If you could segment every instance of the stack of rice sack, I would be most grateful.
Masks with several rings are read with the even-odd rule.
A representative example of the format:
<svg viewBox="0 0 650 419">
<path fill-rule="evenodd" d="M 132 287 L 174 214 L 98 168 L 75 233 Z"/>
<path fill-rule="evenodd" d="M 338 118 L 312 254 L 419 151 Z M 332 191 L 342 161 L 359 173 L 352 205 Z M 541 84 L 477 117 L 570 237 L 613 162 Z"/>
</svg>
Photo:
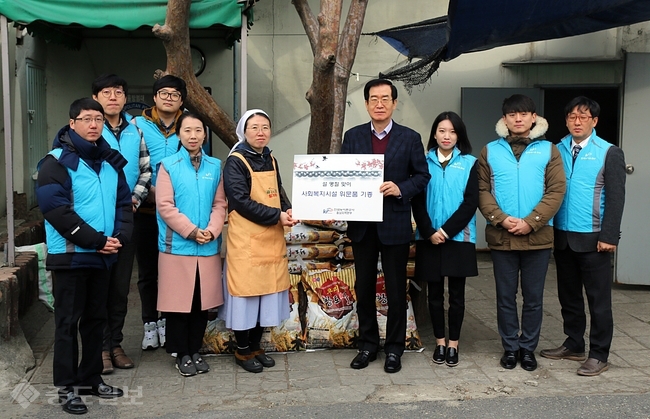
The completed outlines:
<svg viewBox="0 0 650 419">
<path fill-rule="evenodd" d="M 304 221 L 285 232 L 291 284 L 288 303 L 291 308 L 290 317 L 277 327 L 266 329 L 261 342 L 265 351 L 293 351 L 320 348 L 355 348 L 358 331 L 356 308 L 354 257 L 350 243 L 346 236 L 347 221 Z M 203 353 L 234 353 L 236 346 L 234 333 L 225 327 L 225 322 L 217 318 L 209 322 L 204 337 Z M 383 273 L 379 263 L 376 294 L 377 316 L 381 342 L 385 341 L 386 329 L 387 301 Z M 406 341 L 407 349 L 418 349 L 422 347 L 413 312 L 412 304 L 407 292 L 407 324 Z M 406 275 L 412 278 L 414 270 L 415 245 L 411 245 Z"/>
<path fill-rule="evenodd" d="M 341 256 L 341 251 L 346 240 L 344 233 L 347 229 L 347 222 L 341 221 L 330 222 L 320 221 L 306 221 L 289 229 L 285 229 L 285 240 L 287 244 L 287 254 L 289 262 L 289 272 L 292 274 L 300 274 L 303 269 L 303 265 L 300 261 L 306 262 L 309 269 L 329 269 L 331 265 L 331 261 L 340 260 Z"/>
<path fill-rule="evenodd" d="M 411 243 L 409 249 L 409 255 L 407 263 L 407 277 L 410 278 L 414 278 L 415 270 L 415 252 L 416 250 L 415 243 Z"/>
<path fill-rule="evenodd" d="M 329 228 L 340 235 L 334 242 L 337 252 L 327 247 L 321 242 L 317 244 L 287 245 L 291 272 L 301 272 L 307 303 L 305 317 L 305 344 L 307 349 L 324 348 L 355 348 L 358 334 L 358 321 L 356 311 L 356 298 L 354 287 L 356 277 L 353 263 L 354 259 L 351 245 L 344 235 L 348 223 L 338 221 L 333 224 L 322 221 L 303 221 L 307 226 L 295 226 L 287 237 L 329 237 L 320 229 Z M 383 273 L 379 263 L 378 270 L 376 294 L 377 316 L 381 342 L 385 341 L 386 331 L 387 300 Z M 422 345 L 418 333 L 412 304 L 408 296 L 406 341 L 407 349 L 420 349 Z M 413 259 L 415 255 L 415 248 L 413 244 L 409 258 Z M 410 273 L 413 277 L 414 263 L 410 263 Z M 317 226 L 318 230 L 312 228 L 313 233 L 305 233 L 311 227 Z M 336 253 L 333 259 L 325 260 Z"/>
<path fill-rule="evenodd" d="M 356 347 L 356 339 L 358 335 L 358 321 L 356 313 L 356 296 L 354 290 L 355 272 L 353 267 L 346 267 L 337 271 L 333 269 L 303 270 L 302 279 L 305 288 L 307 300 L 306 315 L 306 349 L 323 348 L 349 348 Z"/>
<path fill-rule="evenodd" d="M 268 352 L 279 352 L 296 351 L 304 349 L 303 336 L 303 328 L 301 323 L 299 285 L 301 282 L 301 275 L 290 274 L 290 278 L 289 301 L 287 302 L 290 306 L 290 317 L 282 322 L 279 326 L 265 329 L 261 342 L 262 349 Z M 226 328 L 224 320 L 216 319 L 208 322 L 203 340 L 203 346 L 200 353 L 209 354 L 213 354 L 234 353 L 237 346 L 234 334 L 231 330 Z"/>
</svg>

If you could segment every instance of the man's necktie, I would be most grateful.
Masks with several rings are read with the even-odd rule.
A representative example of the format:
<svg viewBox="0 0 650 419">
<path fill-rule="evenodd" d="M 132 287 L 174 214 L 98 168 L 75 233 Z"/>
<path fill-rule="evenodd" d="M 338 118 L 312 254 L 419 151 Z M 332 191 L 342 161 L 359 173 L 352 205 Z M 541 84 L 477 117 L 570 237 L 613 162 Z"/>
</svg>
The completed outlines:
<svg viewBox="0 0 650 419">
<path fill-rule="evenodd" d="M 575 145 L 573 148 L 573 161 L 574 163 L 578 155 L 582 148 L 580 145 Z"/>
</svg>

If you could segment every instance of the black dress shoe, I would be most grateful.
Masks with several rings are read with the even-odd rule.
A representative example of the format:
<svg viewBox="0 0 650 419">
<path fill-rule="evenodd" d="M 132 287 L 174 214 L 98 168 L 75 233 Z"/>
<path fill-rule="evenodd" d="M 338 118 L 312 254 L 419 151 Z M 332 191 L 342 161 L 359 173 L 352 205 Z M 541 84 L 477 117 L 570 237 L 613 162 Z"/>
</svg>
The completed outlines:
<svg viewBox="0 0 650 419">
<path fill-rule="evenodd" d="M 458 365 L 459 362 L 458 349 L 453 347 L 448 347 L 446 352 L 446 356 L 445 361 L 446 365 L 450 367 L 454 367 Z"/>
<path fill-rule="evenodd" d="M 253 351 L 252 353 L 259 362 L 261 363 L 263 367 L 268 368 L 275 366 L 276 363 L 275 363 L 274 359 L 267 355 L 264 350 L 260 349 L 261 350 Z"/>
<path fill-rule="evenodd" d="M 504 351 L 504 353 L 502 357 L 501 356 L 500 364 L 503 368 L 508 369 L 513 369 L 516 367 L 517 363 L 517 352 L 513 351 Z"/>
<path fill-rule="evenodd" d="M 64 411 L 71 414 L 85 414 L 88 410 L 82 399 L 71 389 L 65 389 L 59 391 L 59 401 Z"/>
<path fill-rule="evenodd" d="M 434 351 L 433 358 L 433 362 L 437 364 L 441 364 L 445 363 L 446 355 L 446 347 L 443 345 L 437 345 Z"/>
<path fill-rule="evenodd" d="M 360 351 L 358 353 L 352 361 L 350 367 L 354 369 L 362 369 L 367 367 L 370 364 L 368 363 L 376 360 L 377 356 L 376 352 L 370 352 L 366 350 Z"/>
<path fill-rule="evenodd" d="M 123 392 L 120 388 L 111 386 L 105 383 L 101 383 L 93 387 L 92 385 L 90 388 L 80 388 L 79 394 L 84 395 L 93 395 L 102 398 L 117 398 L 123 396 Z"/>
<path fill-rule="evenodd" d="M 401 356 L 393 353 L 388 353 L 385 360 L 384 371 L 388 373 L 395 373 L 401 370 Z"/>
<path fill-rule="evenodd" d="M 236 364 L 241 366 L 245 370 L 252 373 L 261 373 L 263 370 L 263 366 L 257 358 L 251 353 L 243 355 L 236 351 L 235 352 L 235 358 Z"/>
<path fill-rule="evenodd" d="M 521 366 L 524 370 L 528 371 L 532 371 L 536 370 L 538 365 L 533 351 L 530 351 L 522 348 L 520 351 L 520 360 Z"/>
</svg>

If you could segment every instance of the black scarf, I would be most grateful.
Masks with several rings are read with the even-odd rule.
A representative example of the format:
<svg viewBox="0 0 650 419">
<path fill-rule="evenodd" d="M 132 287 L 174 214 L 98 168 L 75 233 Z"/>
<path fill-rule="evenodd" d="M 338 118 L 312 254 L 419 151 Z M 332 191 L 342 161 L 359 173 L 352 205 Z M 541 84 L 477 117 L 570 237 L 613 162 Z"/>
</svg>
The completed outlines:
<svg viewBox="0 0 650 419">
<path fill-rule="evenodd" d="M 127 163 L 126 159 L 116 150 L 111 149 L 108 143 L 101 136 L 96 142 L 91 142 L 84 139 L 80 136 L 72 129 L 68 129 L 60 138 L 61 146 L 69 151 L 66 156 L 62 155 L 60 161 L 64 162 L 75 171 L 78 165 L 78 158 L 83 159 L 95 172 L 99 174 L 103 160 L 106 161 L 118 171 L 124 168 Z M 78 156 L 76 163 L 73 155 Z"/>
</svg>

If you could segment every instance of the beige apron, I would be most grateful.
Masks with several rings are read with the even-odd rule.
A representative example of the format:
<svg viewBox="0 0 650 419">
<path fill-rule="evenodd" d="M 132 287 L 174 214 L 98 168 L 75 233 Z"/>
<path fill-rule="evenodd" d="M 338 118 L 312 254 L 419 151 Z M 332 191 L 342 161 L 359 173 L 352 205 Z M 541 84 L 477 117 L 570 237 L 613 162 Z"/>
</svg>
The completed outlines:
<svg viewBox="0 0 650 419">
<path fill-rule="evenodd" d="M 235 211 L 231 211 L 228 216 L 228 224 L 226 253 L 228 290 L 232 296 L 243 297 L 265 295 L 283 291 L 288 289 L 290 285 L 284 230 L 280 222 L 272 226 L 265 226 L 250 221 Z M 250 195 L 251 199 L 259 203 L 275 208 L 281 208 L 279 186 L 277 182 L 277 168 L 273 159 L 274 171 L 255 172 L 240 153 L 231 154 L 241 159 L 247 167 L 251 175 L 251 188 Z"/>
</svg>

